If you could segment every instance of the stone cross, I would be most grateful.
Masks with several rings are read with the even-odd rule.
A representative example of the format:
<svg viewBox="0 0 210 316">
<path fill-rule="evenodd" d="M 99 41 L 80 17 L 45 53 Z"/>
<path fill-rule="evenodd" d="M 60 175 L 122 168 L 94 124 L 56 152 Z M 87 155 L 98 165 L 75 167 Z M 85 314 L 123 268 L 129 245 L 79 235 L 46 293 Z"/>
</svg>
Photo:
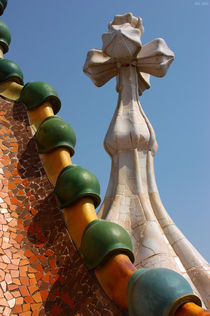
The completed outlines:
<svg viewBox="0 0 210 316">
<path fill-rule="evenodd" d="M 174 59 L 174 54 L 168 47 L 163 39 L 159 38 L 142 46 L 140 38 L 144 31 L 141 18 L 134 17 L 131 13 L 116 15 L 113 21 L 109 23 L 108 32 L 102 35 L 103 46 L 101 50 L 93 49 L 88 52 L 83 71 L 89 76 L 96 86 L 100 87 L 116 75 L 117 79 L 117 89 L 119 96 L 117 107 L 105 138 L 104 145 L 112 161 L 112 165 L 109 183 L 104 201 L 99 211 L 100 216 L 123 226 L 131 235 L 133 242 L 135 257 L 135 264 L 137 268 L 144 267 L 165 267 L 181 273 L 191 284 L 194 290 L 203 300 L 207 307 L 210 307 L 210 268 L 208 264 L 180 231 L 169 216 L 161 201 L 156 183 L 153 162 L 153 158 L 157 150 L 157 144 L 154 131 L 139 102 L 139 96 L 150 87 L 150 74 L 160 78 L 165 75 L 171 63 Z"/>
</svg>

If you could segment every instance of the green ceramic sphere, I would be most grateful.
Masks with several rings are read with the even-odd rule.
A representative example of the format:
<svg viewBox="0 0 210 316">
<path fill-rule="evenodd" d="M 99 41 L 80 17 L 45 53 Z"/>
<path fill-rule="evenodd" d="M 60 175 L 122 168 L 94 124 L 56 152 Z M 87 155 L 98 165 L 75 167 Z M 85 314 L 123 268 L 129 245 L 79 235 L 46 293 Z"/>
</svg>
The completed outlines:
<svg viewBox="0 0 210 316">
<path fill-rule="evenodd" d="M 0 58 L 0 82 L 7 81 L 12 81 L 17 82 L 17 83 L 22 85 L 23 83 L 23 74 L 19 66 L 15 63 L 14 62 L 7 59 Z"/>
<path fill-rule="evenodd" d="M 20 99 L 27 107 L 28 111 L 29 110 L 33 109 L 39 106 L 46 101 L 48 101 L 52 104 L 55 115 L 60 110 L 61 104 L 60 100 L 58 97 L 57 93 L 54 88 L 50 85 L 44 82 L 40 81 L 36 81 L 34 82 L 28 82 L 24 87 L 21 92 Z"/>
<path fill-rule="evenodd" d="M 8 0 L 0 0 L 0 15 L 2 15 L 4 11 L 7 6 L 7 4 Z"/>
<path fill-rule="evenodd" d="M 131 277 L 128 284 L 127 293 L 129 316 L 169 316 L 174 315 L 174 312 L 183 304 L 189 302 L 193 302 L 196 304 L 201 306 L 201 301 L 197 296 L 193 294 L 193 291 L 191 287 L 184 277 L 183 277 L 175 271 L 163 268 L 159 268 L 155 269 L 141 269 L 136 271 Z"/>
<path fill-rule="evenodd" d="M 69 151 L 71 156 L 73 156 L 74 152 L 74 148 L 76 144 L 76 136 L 72 127 L 68 124 L 61 118 L 57 116 L 51 116 L 47 118 L 46 118 L 41 124 L 38 129 L 35 136 L 38 148 L 38 152 L 42 154 L 47 153 L 59 147 L 66 147 Z"/>
<path fill-rule="evenodd" d="M 129 257 L 132 262 L 134 262 L 134 258 L 132 244 L 131 239 L 129 235 L 125 229 L 121 226 L 115 223 L 110 222 L 103 220 L 95 220 L 89 224 L 84 231 L 81 243 L 80 252 L 87 265 L 88 269 L 94 269 L 108 259 L 111 255 L 118 254 L 125 254 Z"/>
<path fill-rule="evenodd" d="M 61 208 L 69 206 L 75 202 L 82 197 L 90 197 L 93 201 L 96 208 L 99 205 L 101 200 L 100 197 L 100 186 L 98 181 L 96 177 L 89 171 L 77 165 L 69 165 L 62 170 L 58 177 L 55 188 L 54 190 L 61 204 Z"/>
<path fill-rule="evenodd" d="M 3 52 L 4 54 L 8 52 L 10 41 L 11 43 L 11 34 L 9 29 L 7 25 L 1 20 L 0 21 L 0 45 L 3 49 Z"/>
</svg>

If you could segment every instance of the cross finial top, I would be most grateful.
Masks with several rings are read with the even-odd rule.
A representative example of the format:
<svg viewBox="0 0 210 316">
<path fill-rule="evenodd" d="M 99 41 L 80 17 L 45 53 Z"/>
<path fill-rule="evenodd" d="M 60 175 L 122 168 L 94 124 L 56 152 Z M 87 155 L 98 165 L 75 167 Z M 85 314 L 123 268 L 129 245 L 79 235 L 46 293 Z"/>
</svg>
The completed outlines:
<svg viewBox="0 0 210 316">
<path fill-rule="evenodd" d="M 144 31 L 144 28 L 142 24 L 142 19 L 139 17 L 137 18 L 132 15 L 132 13 L 127 13 L 123 15 L 117 15 L 115 16 L 113 21 L 109 23 L 108 27 L 109 31 L 112 25 L 120 25 L 124 23 L 128 23 L 133 27 L 139 29 L 141 31 L 141 35 L 143 35 Z"/>
<path fill-rule="evenodd" d="M 108 32 L 103 34 L 102 37 L 103 45 L 102 50 L 93 49 L 88 52 L 84 68 L 84 72 L 89 76 L 96 86 L 102 86 L 113 77 L 118 75 L 119 68 L 123 65 L 132 65 L 136 67 L 139 81 L 139 94 L 141 95 L 144 90 L 150 88 L 149 78 L 151 74 L 157 77 L 161 77 L 165 75 L 170 65 L 174 58 L 174 54 L 168 47 L 164 40 L 160 38 L 154 40 L 143 46 L 140 39 L 144 31 L 141 18 L 137 18 L 132 15 L 132 13 L 127 13 L 123 15 L 116 15 L 113 21 L 108 24 Z"/>
</svg>

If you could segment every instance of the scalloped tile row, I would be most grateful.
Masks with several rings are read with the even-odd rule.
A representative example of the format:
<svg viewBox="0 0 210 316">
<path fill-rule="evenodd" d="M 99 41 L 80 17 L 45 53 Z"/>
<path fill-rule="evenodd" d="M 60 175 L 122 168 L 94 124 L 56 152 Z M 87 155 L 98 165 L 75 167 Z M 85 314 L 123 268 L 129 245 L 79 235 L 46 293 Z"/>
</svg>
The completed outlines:
<svg viewBox="0 0 210 316">
<path fill-rule="evenodd" d="M 29 316 L 48 315 L 98 316 L 127 315 L 124 311 L 119 310 L 108 298 L 90 273 L 86 269 L 67 231 L 52 188 L 46 176 L 39 157 L 29 124 L 26 109 L 23 104 L 0 98 L 0 315 L 6 316 L 11 315 Z"/>
</svg>

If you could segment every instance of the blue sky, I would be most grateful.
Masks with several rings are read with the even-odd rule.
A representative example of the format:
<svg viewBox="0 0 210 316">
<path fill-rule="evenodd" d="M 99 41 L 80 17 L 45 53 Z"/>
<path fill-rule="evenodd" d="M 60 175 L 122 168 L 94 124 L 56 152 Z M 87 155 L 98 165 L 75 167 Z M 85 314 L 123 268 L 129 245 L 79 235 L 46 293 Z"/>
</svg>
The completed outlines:
<svg viewBox="0 0 210 316">
<path fill-rule="evenodd" d="M 14 61 L 20 66 L 24 74 L 25 81 L 46 81 L 56 89 L 62 102 L 62 108 L 58 115 L 64 118 L 75 130 L 77 137 L 76 153 L 72 161 L 93 172 L 99 179 L 101 186 L 101 196 L 103 200 L 109 178 L 110 168 L 110 160 L 103 147 L 103 140 L 117 103 L 117 94 L 115 90 L 115 78 L 100 89 L 94 86 L 90 79 L 83 74 L 82 70 L 88 50 L 102 47 L 101 35 L 107 31 L 108 22 L 112 20 L 115 14 L 131 12 L 136 16 L 142 17 L 145 30 L 142 40 L 143 44 L 161 36 L 175 53 L 175 60 L 164 78 L 151 78 L 151 86 L 140 99 L 142 105 L 155 130 L 159 148 L 155 158 L 156 178 L 163 203 L 177 225 L 207 260 L 210 261 L 210 180 L 210 126 L 209 122 L 210 114 L 210 12 L 210 1 L 176 0 L 116 0 L 112 1 L 80 0 L 24 0 L 18 1 L 10 0 L 2 19 L 9 27 L 12 35 L 12 41 L 9 52 L 5 57 Z"/>
</svg>

